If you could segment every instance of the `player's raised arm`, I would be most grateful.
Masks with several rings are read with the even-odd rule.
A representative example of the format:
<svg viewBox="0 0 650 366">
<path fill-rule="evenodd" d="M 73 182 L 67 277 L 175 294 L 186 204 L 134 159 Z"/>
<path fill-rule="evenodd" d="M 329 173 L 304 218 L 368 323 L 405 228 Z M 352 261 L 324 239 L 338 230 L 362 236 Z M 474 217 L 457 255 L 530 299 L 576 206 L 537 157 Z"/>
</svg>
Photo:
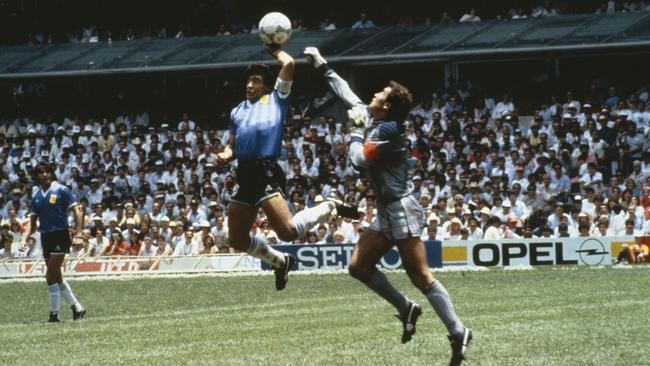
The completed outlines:
<svg viewBox="0 0 650 366">
<path fill-rule="evenodd" d="M 347 82 L 343 79 L 333 70 L 328 67 L 327 62 L 316 47 L 308 47 L 303 51 L 306 58 L 314 67 L 322 72 L 330 87 L 334 92 L 346 105 L 349 108 L 357 106 L 366 106 L 356 94 L 352 91 Z"/>
<path fill-rule="evenodd" d="M 279 96 L 283 99 L 285 99 L 290 95 L 292 84 L 294 79 L 295 65 L 295 61 L 293 57 L 283 50 L 277 45 L 265 45 L 265 49 L 278 61 L 281 66 L 281 69 L 279 73 L 274 87 L 277 91 Z"/>
<path fill-rule="evenodd" d="M 294 79 L 295 65 L 295 61 L 293 57 L 286 52 L 278 45 L 265 45 L 265 49 L 276 59 L 281 66 L 281 69 L 278 75 L 278 79 L 287 82 L 292 82 Z"/>
</svg>

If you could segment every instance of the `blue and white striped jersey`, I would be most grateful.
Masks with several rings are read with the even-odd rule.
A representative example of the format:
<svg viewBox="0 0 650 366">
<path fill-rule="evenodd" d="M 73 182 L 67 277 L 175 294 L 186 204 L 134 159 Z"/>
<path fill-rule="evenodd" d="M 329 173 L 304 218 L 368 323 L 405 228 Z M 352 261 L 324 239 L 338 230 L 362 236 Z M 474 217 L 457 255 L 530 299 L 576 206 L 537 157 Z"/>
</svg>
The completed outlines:
<svg viewBox="0 0 650 366">
<path fill-rule="evenodd" d="M 44 233 L 67 230 L 68 228 L 68 210 L 72 207 L 76 205 L 76 201 L 69 188 L 54 181 L 51 184 L 48 190 L 44 192 L 41 188 L 37 188 L 33 194 L 32 199 L 32 215 L 38 216 L 39 220 L 39 232 Z"/>
<path fill-rule="evenodd" d="M 280 154 L 281 141 L 289 104 L 288 95 L 281 95 L 277 88 L 270 93 L 262 96 L 255 104 L 245 100 L 232 110 L 230 121 L 230 133 L 235 135 L 235 155 L 239 161 L 243 161 L 263 157 L 276 157 Z"/>
</svg>

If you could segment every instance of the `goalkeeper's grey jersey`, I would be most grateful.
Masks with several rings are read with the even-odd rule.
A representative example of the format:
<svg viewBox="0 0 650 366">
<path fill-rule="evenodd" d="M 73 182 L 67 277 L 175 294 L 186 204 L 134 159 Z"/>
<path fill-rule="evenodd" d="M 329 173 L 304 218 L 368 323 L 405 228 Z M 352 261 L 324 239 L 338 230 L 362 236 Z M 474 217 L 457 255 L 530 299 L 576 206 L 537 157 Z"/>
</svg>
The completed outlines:
<svg viewBox="0 0 650 366">
<path fill-rule="evenodd" d="M 408 154 L 402 130 L 396 121 L 373 121 L 366 131 L 364 145 L 364 155 L 369 164 L 363 171 L 370 180 L 373 185 L 380 202 L 387 204 L 409 195 L 410 191 L 408 187 Z M 347 82 L 332 70 L 328 70 L 325 74 L 326 79 L 331 88 L 348 107 L 361 106 L 367 113 L 367 106 L 351 90 Z"/>
</svg>

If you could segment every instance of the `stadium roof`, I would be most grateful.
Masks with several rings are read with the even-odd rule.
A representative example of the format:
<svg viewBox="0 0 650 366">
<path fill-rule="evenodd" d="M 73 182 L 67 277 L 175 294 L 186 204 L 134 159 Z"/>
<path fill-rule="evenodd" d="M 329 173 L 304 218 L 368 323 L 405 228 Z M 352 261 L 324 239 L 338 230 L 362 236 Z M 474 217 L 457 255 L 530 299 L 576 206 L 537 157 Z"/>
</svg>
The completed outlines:
<svg viewBox="0 0 650 366">
<path fill-rule="evenodd" d="M 627 13 L 562 16 L 523 20 L 493 20 L 476 23 L 464 23 L 381 27 L 361 30 L 343 29 L 332 31 L 296 31 L 285 48 L 295 56 L 306 46 L 317 46 L 331 62 L 367 62 L 382 63 L 436 60 L 462 60 L 467 58 L 543 54 L 577 54 L 594 51 L 610 51 L 618 49 L 630 49 L 650 51 L 650 12 L 631 12 Z M 90 75 L 212 69 L 239 67 L 270 58 L 261 49 L 261 43 L 257 35 L 233 35 L 195 38 L 126 41 L 76 44 L 32 45 L 0 48 L 0 79 Z"/>
</svg>

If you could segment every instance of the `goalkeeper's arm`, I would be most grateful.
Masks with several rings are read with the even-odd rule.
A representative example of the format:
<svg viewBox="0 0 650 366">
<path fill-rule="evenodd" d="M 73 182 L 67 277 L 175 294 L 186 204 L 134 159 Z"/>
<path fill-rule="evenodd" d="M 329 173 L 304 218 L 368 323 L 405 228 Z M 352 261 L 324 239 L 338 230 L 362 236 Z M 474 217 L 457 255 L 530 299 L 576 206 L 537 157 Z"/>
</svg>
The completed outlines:
<svg viewBox="0 0 650 366">
<path fill-rule="evenodd" d="M 367 107 L 355 93 L 351 89 L 348 83 L 333 70 L 329 66 L 316 47 L 307 47 L 304 52 L 306 58 L 317 70 L 321 71 L 333 92 L 345 103 L 348 108 L 357 106 L 366 108 Z"/>
</svg>

